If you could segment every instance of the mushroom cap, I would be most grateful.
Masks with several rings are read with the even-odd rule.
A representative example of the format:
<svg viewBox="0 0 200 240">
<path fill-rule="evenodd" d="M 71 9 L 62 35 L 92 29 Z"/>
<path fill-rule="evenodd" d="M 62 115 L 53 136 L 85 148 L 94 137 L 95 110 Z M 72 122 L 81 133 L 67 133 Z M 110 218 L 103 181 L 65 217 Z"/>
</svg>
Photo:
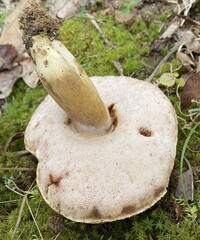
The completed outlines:
<svg viewBox="0 0 200 240">
<path fill-rule="evenodd" d="M 169 100 L 157 86 L 143 81 L 127 77 L 93 77 L 92 80 L 105 104 L 108 108 L 112 117 L 115 128 L 112 132 L 106 135 L 97 137 L 86 137 L 81 135 L 74 130 L 66 114 L 54 101 L 50 96 L 46 97 L 34 114 L 25 132 L 25 144 L 27 149 L 38 158 L 37 177 L 37 182 L 42 195 L 47 203 L 56 211 L 68 218 L 77 222 L 96 223 L 109 222 L 126 218 L 142 212 L 155 204 L 166 192 L 174 162 L 176 152 L 177 134 L 177 121 L 175 112 Z"/>
</svg>

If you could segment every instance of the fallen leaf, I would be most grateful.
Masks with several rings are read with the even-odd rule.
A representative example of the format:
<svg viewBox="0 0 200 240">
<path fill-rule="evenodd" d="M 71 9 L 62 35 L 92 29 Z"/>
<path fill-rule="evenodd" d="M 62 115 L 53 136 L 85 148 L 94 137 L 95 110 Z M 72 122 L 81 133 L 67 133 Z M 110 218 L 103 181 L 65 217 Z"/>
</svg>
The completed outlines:
<svg viewBox="0 0 200 240">
<path fill-rule="evenodd" d="M 190 42 L 192 42 L 196 37 L 194 33 L 190 30 L 186 29 L 178 29 L 176 33 L 176 37 L 179 39 L 177 40 L 184 44 Z"/>
<path fill-rule="evenodd" d="M 159 83 L 165 86 L 170 87 L 174 85 L 176 80 L 176 78 L 173 73 L 165 73 L 163 74 L 162 74 L 160 78 L 158 80 Z"/>
<path fill-rule="evenodd" d="M 0 37 L 0 42 L 1 46 L 7 46 L 6 51 L 4 47 L 0 53 L 0 57 L 3 61 L 0 61 L 0 71 L 6 68 L 10 70 L 0 72 L 0 98 L 4 98 L 8 96 L 11 92 L 14 84 L 19 78 L 23 78 L 25 82 L 29 87 L 34 88 L 36 87 L 38 82 L 38 78 L 34 72 L 34 65 L 31 59 L 26 52 L 22 39 L 22 32 L 19 30 L 18 19 L 19 16 L 23 10 L 29 3 L 29 1 L 21 0 L 18 4 L 14 11 L 7 17 L 5 21 L 4 28 Z"/>
<path fill-rule="evenodd" d="M 177 30 L 181 25 L 182 21 L 183 20 L 177 17 L 175 17 L 172 21 L 171 23 L 165 31 L 161 36 L 160 38 L 163 39 L 167 38 L 171 38 L 171 37 Z"/>
<path fill-rule="evenodd" d="M 13 65 L 14 60 L 15 60 L 18 55 L 18 54 L 14 46 L 10 44 L 6 44 L 4 45 L 0 45 L 0 71 L 6 69 L 11 69 Z"/>
<path fill-rule="evenodd" d="M 184 199 L 193 201 L 194 189 L 194 182 L 192 169 L 190 164 L 188 160 L 187 161 L 187 165 L 188 163 L 189 170 L 188 170 L 182 174 L 183 183 L 183 187 L 181 183 L 181 178 L 179 177 L 178 185 L 176 189 L 175 196 L 177 198 L 182 198 Z M 183 188 L 184 185 L 184 190 Z"/>
<path fill-rule="evenodd" d="M 176 58 L 180 60 L 183 66 L 185 66 L 187 68 L 189 67 L 188 71 L 189 70 L 191 69 L 191 66 L 195 66 L 195 63 L 189 56 L 182 52 L 177 52 L 176 54 Z"/>
<path fill-rule="evenodd" d="M 51 12 L 59 18 L 63 19 L 67 19 L 72 17 L 74 16 L 80 11 L 81 7 L 83 7 L 89 4 L 91 2 L 88 0 L 83 1 L 75 0 L 67 0 L 69 1 L 63 0 L 48 0 L 47 3 L 49 4 L 49 8 Z"/>
<path fill-rule="evenodd" d="M 181 108 L 184 109 L 189 108 L 192 104 L 191 100 L 195 100 L 200 97 L 200 72 L 196 72 L 198 73 L 193 74 L 186 82 L 184 86 L 183 91 L 181 97 Z"/>
<path fill-rule="evenodd" d="M 3 3 L 5 7 L 7 12 L 9 12 L 13 10 L 16 6 L 17 3 L 19 3 L 13 0 L 2 0 Z"/>
<path fill-rule="evenodd" d="M 198 39 L 194 39 L 194 41 L 186 43 L 185 46 L 186 46 L 188 51 L 191 52 L 200 53 L 200 40 Z"/>
<path fill-rule="evenodd" d="M 21 13 L 23 8 L 27 5 L 29 4 L 29 2 L 25 0 L 21 0 L 20 2 L 15 9 L 5 20 L 4 28 L 0 37 L 0 44 L 9 44 L 13 45 L 16 49 L 19 55 L 23 53 L 25 50 L 24 45 L 22 39 L 22 34 L 20 30 L 19 29 L 18 22 L 18 18 Z"/>
<path fill-rule="evenodd" d="M 9 70 L 5 70 L 1 72 L 0 73 L 0 99 L 3 99 L 10 95 L 11 92 L 14 84 L 18 79 L 22 72 L 22 67 L 19 65 L 18 65 Z"/>
<path fill-rule="evenodd" d="M 21 62 L 20 60 L 20 64 L 22 67 L 22 72 L 19 77 L 22 77 L 25 83 L 31 88 L 35 88 L 37 85 L 39 81 L 38 75 L 36 73 L 34 69 L 34 64 L 32 60 L 28 55 L 28 54 L 25 53 L 24 56 L 24 58 Z"/>
<path fill-rule="evenodd" d="M 178 29 L 176 33 L 176 35 L 178 39 L 178 41 L 179 41 L 186 46 L 186 47 L 189 52 L 193 52 L 200 53 L 200 42 L 199 37 L 194 34 L 191 30 L 186 30 Z"/>
</svg>

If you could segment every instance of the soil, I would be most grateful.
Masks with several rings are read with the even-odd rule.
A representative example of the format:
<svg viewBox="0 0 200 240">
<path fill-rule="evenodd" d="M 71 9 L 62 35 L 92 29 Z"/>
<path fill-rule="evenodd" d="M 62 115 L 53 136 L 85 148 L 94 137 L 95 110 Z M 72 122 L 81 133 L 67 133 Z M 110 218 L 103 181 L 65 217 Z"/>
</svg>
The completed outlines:
<svg viewBox="0 0 200 240">
<path fill-rule="evenodd" d="M 59 27 L 60 27 L 59 21 L 56 17 L 51 16 L 47 10 L 40 6 L 41 5 L 37 2 L 32 1 L 30 5 L 26 8 L 24 10 L 19 19 L 19 25 L 20 29 L 22 29 L 24 33 L 23 36 L 24 44 L 26 45 L 26 49 L 29 49 L 32 45 L 32 36 L 43 33 L 47 34 L 50 38 L 56 38 L 58 34 Z"/>
</svg>

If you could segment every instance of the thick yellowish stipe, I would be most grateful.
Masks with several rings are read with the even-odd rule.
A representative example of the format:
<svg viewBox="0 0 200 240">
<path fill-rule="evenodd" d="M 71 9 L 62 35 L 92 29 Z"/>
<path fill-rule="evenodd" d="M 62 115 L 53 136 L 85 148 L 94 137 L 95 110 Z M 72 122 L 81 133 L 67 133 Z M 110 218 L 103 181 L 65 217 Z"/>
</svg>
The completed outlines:
<svg viewBox="0 0 200 240">
<path fill-rule="evenodd" d="M 102 135 L 111 130 L 112 126 L 112 122 L 108 110 L 105 106 L 93 84 L 81 66 L 75 58 L 64 46 L 60 41 L 56 40 L 51 41 L 45 36 L 38 35 L 33 37 L 33 45 L 30 50 L 33 59 L 36 65 L 36 70 L 44 86 L 48 92 L 53 98 L 67 114 L 76 129 L 80 132 L 87 135 Z"/>
</svg>

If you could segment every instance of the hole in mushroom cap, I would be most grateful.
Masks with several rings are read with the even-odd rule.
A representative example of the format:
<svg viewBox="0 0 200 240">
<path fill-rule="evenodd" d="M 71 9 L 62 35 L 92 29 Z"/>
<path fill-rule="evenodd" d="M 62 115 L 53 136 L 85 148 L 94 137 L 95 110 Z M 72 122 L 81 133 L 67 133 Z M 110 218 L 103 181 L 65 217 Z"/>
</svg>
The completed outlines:
<svg viewBox="0 0 200 240">
<path fill-rule="evenodd" d="M 139 129 L 139 133 L 144 136 L 147 137 L 151 137 L 153 134 L 153 132 L 145 127 L 140 127 Z"/>
<path fill-rule="evenodd" d="M 118 119 L 116 115 L 116 110 L 114 108 L 114 104 L 111 104 L 108 108 L 109 113 L 112 121 L 113 129 L 112 131 L 114 131 L 118 123 Z"/>
</svg>

